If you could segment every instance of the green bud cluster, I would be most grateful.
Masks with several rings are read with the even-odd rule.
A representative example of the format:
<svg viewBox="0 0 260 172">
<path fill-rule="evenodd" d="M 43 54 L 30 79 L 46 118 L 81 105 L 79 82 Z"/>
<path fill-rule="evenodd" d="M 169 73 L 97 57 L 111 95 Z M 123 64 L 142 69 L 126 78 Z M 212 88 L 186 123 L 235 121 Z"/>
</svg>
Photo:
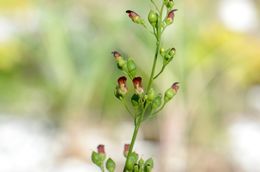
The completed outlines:
<svg viewBox="0 0 260 172">
<path fill-rule="evenodd" d="M 174 48 L 170 48 L 166 50 L 163 48 L 161 48 L 160 51 L 160 55 L 162 56 L 163 60 L 163 65 L 165 66 L 171 62 L 174 57 L 176 53 L 176 49 Z"/>
<path fill-rule="evenodd" d="M 153 167 L 153 160 L 154 159 L 150 158 L 149 159 L 145 161 L 141 158 L 139 160 L 139 157 L 137 153 L 133 152 L 129 154 L 126 164 L 126 170 L 128 170 L 130 172 L 151 172 Z"/>
<path fill-rule="evenodd" d="M 92 162 L 100 168 L 102 172 L 106 169 L 104 169 L 104 163 L 106 167 L 106 168 L 108 171 L 109 172 L 115 172 L 116 166 L 115 162 L 110 158 L 109 157 L 106 161 L 106 155 L 104 145 L 99 145 L 97 148 L 98 151 L 93 151 L 91 157 Z"/>
</svg>

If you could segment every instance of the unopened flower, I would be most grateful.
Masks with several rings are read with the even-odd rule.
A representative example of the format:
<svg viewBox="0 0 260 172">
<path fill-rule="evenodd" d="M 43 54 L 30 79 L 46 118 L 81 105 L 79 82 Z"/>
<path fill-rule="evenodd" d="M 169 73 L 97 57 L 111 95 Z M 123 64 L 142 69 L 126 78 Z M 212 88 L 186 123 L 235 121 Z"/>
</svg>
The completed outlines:
<svg viewBox="0 0 260 172">
<path fill-rule="evenodd" d="M 167 25 L 168 25 L 172 24 L 174 19 L 175 13 L 176 10 L 177 12 L 177 9 L 174 9 L 170 11 L 167 16 L 166 21 L 165 21 Z"/>
<path fill-rule="evenodd" d="M 115 59 L 118 60 L 122 58 L 121 54 L 119 52 L 115 51 L 112 52 L 112 53 Z"/>
<path fill-rule="evenodd" d="M 130 145 L 131 144 L 125 144 L 124 146 L 124 150 L 123 153 L 126 158 L 127 156 L 129 151 Z"/>
<path fill-rule="evenodd" d="M 127 10 L 126 12 L 130 18 L 134 23 L 141 24 L 143 23 L 143 21 L 139 15 L 135 12 L 130 10 Z"/>
<path fill-rule="evenodd" d="M 99 154 L 105 154 L 105 146 L 103 144 L 99 144 L 101 145 L 98 145 L 97 149 Z"/>
<path fill-rule="evenodd" d="M 114 57 L 117 63 L 118 68 L 121 70 L 127 70 L 125 69 L 126 67 L 126 60 L 124 60 L 120 53 L 117 51 L 113 51 L 112 54 Z"/>
<path fill-rule="evenodd" d="M 180 83 L 176 82 L 165 92 L 164 99 L 164 101 L 167 102 L 173 98 L 176 94 L 179 88 L 179 84 Z"/>
<path fill-rule="evenodd" d="M 173 91 L 174 89 L 175 95 L 179 89 L 179 82 L 175 82 L 172 86 L 173 87 L 171 87 Z"/>
<path fill-rule="evenodd" d="M 144 90 L 142 86 L 142 78 L 140 77 L 135 77 L 133 80 L 133 84 L 136 92 L 137 94 L 141 94 L 145 91 Z"/>
</svg>

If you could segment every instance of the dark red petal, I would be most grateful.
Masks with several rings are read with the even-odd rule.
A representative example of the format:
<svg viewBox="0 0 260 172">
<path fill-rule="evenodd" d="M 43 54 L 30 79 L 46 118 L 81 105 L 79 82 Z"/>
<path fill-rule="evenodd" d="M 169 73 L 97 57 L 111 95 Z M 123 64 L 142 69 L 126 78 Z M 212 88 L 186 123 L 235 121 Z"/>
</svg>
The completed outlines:
<svg viewBox="0 0 260 172">
<path fill-rule="evenodd" d="M 124 147 L 124 152 L 128 152 L 130 147 L 130 144 L 125 144 Z"/>
<path fill-rule="evenodd" d="M 179 82 L 175 82 L 172 86 L 171 88 L 176 92 L 178 91 L 179 87 Z"/>
<path fill-rule="evenodd" d="M 133 17 L 139 16 L 136 12 L 129 10 L 127 10 L 126 13 L 128 14 L 131 19 L 135 18 Z"/>
<path fill-rule="evenodd" d="M 177 11 L 177 9 L 174 9 L 172 10 L 168 13 L 167 18 L 173 19 L 175 14 L 175 11 Z"/>
<path fill-rule="evenodd" d="M 124 84 L 125 86 L 127 79 L 125 76 L 120 76 L 122 77 L 118 78 L 118 84 L 119 86 Z"/>
<path fill-rule="evenodd" d="M 115 51 L 112 52 L 112 53 L 115 58 L 117 59 L 122 56 L 121 55 L 119 52 Z"/>
<path fill-rule="evenodd" d="M 105 154 L 105 146 L 102 144 L 100 144 L 100 146 L 99 144 L 97 148 L 98 152 L 98 153 L 102 153 Z"/>
<path fill-rule="evenodd" d="M 133 80 L 134 87 L 135 86 L 141 86 L 142 82 L 142 78 L 140 77 L 135 77 Z"/>
</svg>

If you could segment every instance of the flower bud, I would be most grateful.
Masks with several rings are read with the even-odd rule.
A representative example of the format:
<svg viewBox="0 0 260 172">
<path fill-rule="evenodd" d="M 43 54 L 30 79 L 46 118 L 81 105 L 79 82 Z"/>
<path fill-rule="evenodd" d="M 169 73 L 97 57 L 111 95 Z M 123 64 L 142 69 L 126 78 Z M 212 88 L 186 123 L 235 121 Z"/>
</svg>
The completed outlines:
<svg viewBox="0 0 260 172">
<path fill-rule="evenodd" d="M 164 65 L 166 65 L 172 60 L 176 53 L 176 49 L 174 48 L 170 48 L 172 49 L 168 49 L 164 54 L 163 59 L 164 57 L 163 61 Z"/>
<path fill-rule="evenodd" d="M 151 10 L 150 11 L 148 15 L 148 19 L 150 24 L 154 27 L 156 27 L 156 25 L 158 21 L 158 15 L 155 11 Z"/>
<path fill-rule="evenodd" d="M 126 65 L 126 62 L 123 58 L 119 52 L 115 51 L 112 52 L 112 53 L 117 63 L 118 68 L 122 70 L 124 70 Z"/>
<path fill-rule="evenodd" d="M 177 12 L 177 9 L 173 9 L 175 10 L 171 10 L 168 14 L 165 22 L 166 22 L 167 26 L 168 25 L 172 24 L 174 19 L 175 13 L 176 10 Z"/>
<path fill-rule="evenodd" d="M 127 85 L 126 84 L 127 78 L 125 76 L 121 76 L 118 80 L 118 86 L 116 87 L 115 96 L 120 99 L 123 98 L 128 91 Z"/>
<path fill-rule="evenodd" d="M 109 172 L 114 172 L 116 167 L 116 165 L 114 161 L 110 158 L 109 158 L 106 163 L 106 167 Z"/>
<path fill-rule="evenodd" d="M 119 52 L 115 51 L 112 52 L 112 53 L 115 59 L 118 60 L 122 58 L 121 54 Z"/>
<path fill-rule="evenodd" d="M 136 92 L 137 94 L 141 94 L 145 91 L 144 90 L 142 86 L 142 78 L 140 77 L 135 77 L 133 80 L 133 84 Z"/>
<path fill-rule="evenodd" d="M 131 59 L 128 59 L 127 63 L 127 67 L 129 75 L 133 78 L 134 76 L 135 78 L 136 72 L 136 66 L 135 62 Z"/>
<path fill-rule="evenodd" d="M 140 168 L 143 172 L 144 165 L 144 161 L 141 157 L 138 163 L 139 167 L 139 170 Z"/>
<path fill-rule="evenodd" d="M 97 149 L 99 154 L 105 154 L 105 146 L 103 144 L 99 144 L 101 145 L 98 145 Z"/>
<path fill-rule="evenodd" d="M 103 165 L 104 161 L 106 158 L 105 149 L 104 145 L 98 145 L 97 150 L 97 152 L 93 151 L 91 157 L 93 163 L 100 167 Z"/>
<path fill-rule="evenodd" d="M 171 86 L 172 87 L 168 89 L 165 93 L 164 98 L 164 102 L 166 103 L 172 99 L 176 94 L 179 88 L 179 84 L 180 83 L 176 82 Z"/>
<path fill-rule="evenodd" d="M 162 48 L 160 50 L 160 55 L 163 57 L 165 54 L 165 50 L 166 49 Z"/>
<path fill-rule="evenodd" d="M 138 107 L 139 105 L 140 96 L 138 94 L 134 94 L 131 98 L 131 102 L 133 106 L 134 107 Z"/>
<path fill-rule="evenodd" d="M 148 91 L 147 96 L 147 101 L 152 102 L 153 101 L 155 97 L 155 93 L 153 89 L 152 88 Z"/>
<path fill-rule="evenodd" d="M 162 103 L 162 98 L 161 94 L 160 94 L 156 96 L 152 103 L 152 109 L 156 109 L 160 107 Z"/>
<path fill-rule="evenodd" d="M 134 166 L 138 160 L 138 154 L 134 152 L 133 152 L 128 155 L 128 159 L 126 163 L 126 169 L 130 171 L 132 171 L 134 168 Z"/>
<path fill-rule="evenodd" d="M 141 24 L 143 23 L 143 21 L 139 15 L 135 12 L 130 10 L 127 10 L 126 12 L 130 18 L 134 23 Z"/>
<path fill-rule="evenodd" d="M 124 145 L 124 149 L 123 153 L 124 157 L 127 157 L 129 151 L 130 145 L 131 144 L 126 144 Z"/>
<path fill-rule="evenodd" d="M 139 168 L 140 169 L 138 164 L 135 164 L 134 167 L 133 172 L 139 172 Z"/>
<path fill-rule="evenodd" d="M 169 0 L 166 5 L 166 7 L 169 9 L 173 9 L 171 8 L 175 5 L 174 4 L 173 0 Z"/>
<path fill-rule="evenodd" d="M 163 4 L 166 5 L 167 5 L 169 0 L 163 0 Z"/>
<path fill-rule="evenodd" d="M 145 162 L 144 167 L 144 172 L 151 172 L 154 165 L 153 160 L 154 159 L 150 158 Z"/>
</svg>

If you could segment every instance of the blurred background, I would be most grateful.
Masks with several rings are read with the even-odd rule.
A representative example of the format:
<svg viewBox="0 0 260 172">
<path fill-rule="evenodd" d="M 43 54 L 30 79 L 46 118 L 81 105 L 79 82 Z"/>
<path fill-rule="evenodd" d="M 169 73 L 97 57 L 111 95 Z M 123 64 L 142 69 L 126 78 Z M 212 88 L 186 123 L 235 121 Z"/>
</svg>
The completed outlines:
<svg viewBox="0 0 260 172">
<path fill-rule="evenodd" d="M 117 69 L 111 54 L 111 50 L 117 50 L 134 58 L 138 65 L 140 73 L 148 77 L 151 67 L 154 49 L 154 38 L 142 28 L 131 23 L 124 11 L 128 9 L 134 10 L 145 18 L 152 7 L 148 1 L 131 0 L 126 1 L 56 0 L 0 0 L 0 172 L 93 172 L 98 170 L 90 161 L 91 152 L 101 143 L 105 144 L 107 154 L 115 159 L 118 165 L 117 172 L 122 171 L 124 160 L 122 153 L 124 143 L 128 143 L 132 134 L 133 125 L 132 120 L 118 100 L 113 95 L 116 80 L 121 74 Z M 155 172 L 260 172 L 260 20 L 260 0 L 175 0 L 177 11 L 174 24 L 167 29 L 163 38 L 163 47 L 176 47 L 177 54 L 173 62 L 155 82 L 156 91 L 164 92 L 174 81 L 181 82 L 181 89 L 174 101 L 170 102 L 158 118 L 145 122 L 139 134 L 135 150 L 144 158 L 155 157 Z"/>
</svg>

